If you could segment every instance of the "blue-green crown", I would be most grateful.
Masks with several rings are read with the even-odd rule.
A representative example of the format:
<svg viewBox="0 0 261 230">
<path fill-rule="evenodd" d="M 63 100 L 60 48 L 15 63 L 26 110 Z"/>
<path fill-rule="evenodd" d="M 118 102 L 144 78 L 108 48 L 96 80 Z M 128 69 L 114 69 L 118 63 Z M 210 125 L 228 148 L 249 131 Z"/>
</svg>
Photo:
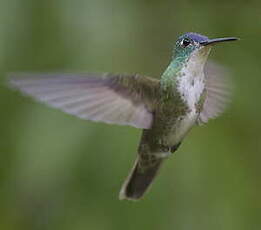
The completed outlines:
<svg viewBox="0 0 261 230">
<path fill-rule="evenodd" d="M 193 51 L 201 46 L 200 43 L 201 42 L 208 40 L 208 37 L 196 33 L 190 32 L 188 33 L 186 33 L 180 36 L 176 42 L 174 50 L 174 54 L 173 56 L 174 58 L 178 56 L 184 57 L 188 57 Z"/>
<path fill-rule="evenodd" d="M 181 39 L 187 38 L 198 43 L 205 41 L 209 39 L 208 37 L 197 33 L 189 32 L 187 33 L 186 33 L 182 35 L 177 39 L 179 40 L 183 40 Z"/>
</svg>

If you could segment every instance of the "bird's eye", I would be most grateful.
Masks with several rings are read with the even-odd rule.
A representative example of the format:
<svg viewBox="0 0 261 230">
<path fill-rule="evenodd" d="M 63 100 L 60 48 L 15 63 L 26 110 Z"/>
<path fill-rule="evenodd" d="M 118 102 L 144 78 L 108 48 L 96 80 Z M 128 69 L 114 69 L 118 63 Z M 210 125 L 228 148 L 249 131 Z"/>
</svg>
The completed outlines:
<svg viewBox="0 0 261 230">
<path fill-rule="evenodd" d="M 188 47 L 186 46 L 190 45 L 190 43 L 191 43 L 189 39 L 185 38 L 181 41 L 181 46 L 184 47 Z"/>
</svg>

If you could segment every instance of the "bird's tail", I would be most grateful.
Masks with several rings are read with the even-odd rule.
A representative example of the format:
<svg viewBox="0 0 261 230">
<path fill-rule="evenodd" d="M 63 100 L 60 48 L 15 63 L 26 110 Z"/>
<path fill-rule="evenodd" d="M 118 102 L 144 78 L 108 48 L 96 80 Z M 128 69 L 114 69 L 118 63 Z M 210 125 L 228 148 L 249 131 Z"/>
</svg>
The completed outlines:
<svg viewBox="0 0 261 230">
<path fill-rule="evenodd" d="M 148 159 L 143 159 L 139 156 L 138 156 L 131 171 L 129 175 L 123 184 L 119 195 L 119 199 L 137 200 L 141 198 L 147 190 L 155 177 L 156 176 L 161 164 L 163 160 L 163 158 L 157 158 L 155 155 L 152 160 L 151 158 L 148 162 Z"/>
</svg>

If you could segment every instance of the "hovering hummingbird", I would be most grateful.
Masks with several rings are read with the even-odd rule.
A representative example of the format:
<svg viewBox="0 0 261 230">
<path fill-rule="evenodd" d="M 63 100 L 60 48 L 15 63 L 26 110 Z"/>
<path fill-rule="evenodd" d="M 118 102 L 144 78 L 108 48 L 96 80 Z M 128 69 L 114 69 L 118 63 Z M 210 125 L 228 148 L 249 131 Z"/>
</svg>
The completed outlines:
<svg viewBox="0 0 261 230">
<path fill-rule="evenodd" d="M 120 199 L 138 200 L 143 196 L 152 182 L 164 160 L 177 150 L 186 135 L 195 124 L 206 123 L 210 118 L 214 118 L 223 111 L 228 91 L 223 77 L 217 73 L 206 75 L 205 64 L 212 46 L 218 43 L 239 40 L 235 37 L 210 39 L 205 36 L 195 33 L 187 33 L 177 38 L 171 62 L 159 80 L 154 78 L 139 75 L 105 74 L 84 74 L 80 75 L 70 74 L 36 74 L 11 74 L 9 80 L 10 86 L 19 89 L 24 93 L 34 97 L 38 100 L 60 109 L 68 113 L 84 119 L 122 125 L 128 125 L 143 129 L 136 160 L 130 173 L 123 185 L 119 195 Z"/>
</svg>

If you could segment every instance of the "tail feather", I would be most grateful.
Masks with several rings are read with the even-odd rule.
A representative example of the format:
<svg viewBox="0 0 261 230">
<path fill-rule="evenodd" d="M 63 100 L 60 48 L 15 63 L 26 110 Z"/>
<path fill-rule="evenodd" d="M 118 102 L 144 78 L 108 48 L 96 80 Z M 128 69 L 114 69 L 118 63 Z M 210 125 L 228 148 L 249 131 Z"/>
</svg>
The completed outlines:
<svg viewBox="0 0 261 230">
<path fill-rule="evenodd" d="M 147 167 L 142 167 L 142 165 L 146 164 L 145 160 L 140 158 L 139 156 L 138 156 L 130 173 L 123 185 L 120 192 L 119 197 L 119 199 L 123 199 L 136 200 L 140 199 L 148 189 L 156 175 L 160 167 L 163 160 L 163 159 L 158 158 L 154 159 L 153 164 L 147 165 L 145 166 Z"/>
</svg>

